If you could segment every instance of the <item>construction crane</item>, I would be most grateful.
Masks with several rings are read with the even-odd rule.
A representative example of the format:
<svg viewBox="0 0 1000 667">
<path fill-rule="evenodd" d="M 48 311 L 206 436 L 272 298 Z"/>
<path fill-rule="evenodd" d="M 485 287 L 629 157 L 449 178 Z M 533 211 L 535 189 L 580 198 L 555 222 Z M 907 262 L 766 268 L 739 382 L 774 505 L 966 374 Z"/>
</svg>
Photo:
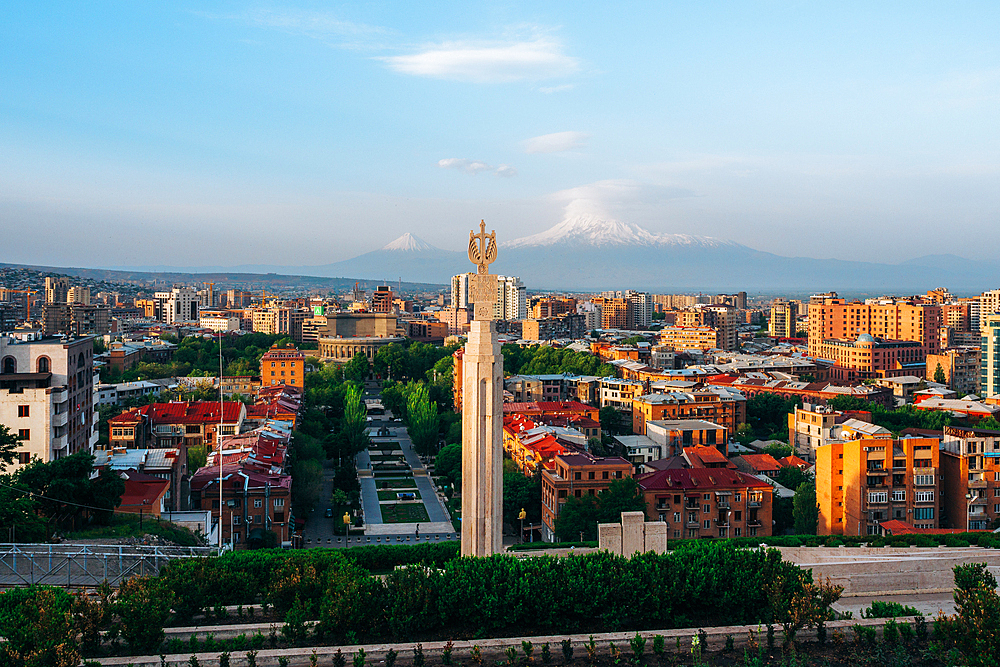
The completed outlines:
<svg viewBox="0 0 1000 667">
<path fill-rule="evenodd" d="M 39 290 L 27 290 L 7 289 L 6 292 L 17 293 L 21 293 L 29 295 L 25 299 L 26 307 L 26 321 L 30 322 L 31 318 L 30 316 L 31 300 L 31 295 L 39 293 Z"/>
</svg>

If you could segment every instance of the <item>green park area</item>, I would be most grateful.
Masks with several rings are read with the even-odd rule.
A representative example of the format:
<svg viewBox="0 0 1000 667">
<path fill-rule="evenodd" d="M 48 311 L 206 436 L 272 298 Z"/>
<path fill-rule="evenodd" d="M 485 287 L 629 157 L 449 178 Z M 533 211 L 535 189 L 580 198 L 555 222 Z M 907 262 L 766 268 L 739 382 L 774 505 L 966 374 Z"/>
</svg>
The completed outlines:
<svg viewBox="0 0 1000 667">
<path fill-rule="evenodd" d="M 410 523 L 429 522 L 429 517 L 425 508 L 422 502 L 416 503 L 398 503 L 382 505 L 380 507 L 382 518 L 384 523 Z"/>
<path fill-rule="evenodd" d="M 380 490 L 378 492 L 378 497 L 380 501 L 399 500 L 398 494 L 402 493 L 412 495 L 415 500 L 421 499 L 421 493 L 415 489 L 402 489 Z"/>
</svg>

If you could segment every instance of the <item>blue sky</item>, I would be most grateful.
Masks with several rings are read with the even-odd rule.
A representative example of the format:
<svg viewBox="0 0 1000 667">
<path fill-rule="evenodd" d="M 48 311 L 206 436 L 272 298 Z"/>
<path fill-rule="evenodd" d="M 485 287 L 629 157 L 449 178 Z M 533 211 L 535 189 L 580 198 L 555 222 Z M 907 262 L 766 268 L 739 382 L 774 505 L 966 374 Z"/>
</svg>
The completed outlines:
<svg viewBox="0 0 1000 667">
<path fill-rule="evenodd" d="M 376 249 L 407 230 L 440 247 L 458 249 L 481 217 L 505 239 L 532 234 L 582 210 L 635 223 L 654 231 L 716 236 L 780 254 L 897 261 L 942 251 L 985 259 L 1000 240 L 1000 4 L 994 2 L 916 3 L 731 2 L 643 3 L 532 2 L 332 3 L 49 2 L 8 0 L 0 6 L 0 226 L 6 239 L 0 261 L 82 265 L 322 264 Z"/>
</svg>

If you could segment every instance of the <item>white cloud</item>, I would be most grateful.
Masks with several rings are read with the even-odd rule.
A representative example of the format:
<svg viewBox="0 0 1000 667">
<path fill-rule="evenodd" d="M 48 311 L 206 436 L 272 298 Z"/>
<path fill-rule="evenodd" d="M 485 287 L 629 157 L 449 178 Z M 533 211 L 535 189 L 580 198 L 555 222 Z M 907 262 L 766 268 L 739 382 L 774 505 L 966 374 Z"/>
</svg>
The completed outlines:
<svg viewBox="0 0 1000 667">
<path fill-rule="evenodd" d="M 548 38 L 541 38 L 530 41 L 492 43 L 448 42 L 429 46 L 415 54 L 379 58 L 395 71 L 411 75 L 474 83 L 501 83 L 525 80 L 543 80 L 575 73 L 579 68 L 578 59 L 565 55 L 561 43 Z"/>
<path fill-rule="evenodd" d="M 528 139 L 523 142 L 524 152 L 529 154 L 538 153 L 551 153 L 568 151 L 577 148 L 582 147 L 590 135 L 580 132 L 568 131 L 543 135 Z"/>
<path fill-rule="evenodd" d="M 491 172 L 500 177 L 512 177 L 517 175 L 517 170 L 510 165 L 502 164 L 495 168 L 487 163 L 477 160 L 471 160 L 463 158 L 449 158 L 440 160 L 437 165 L 441 168 L 459 170 L 469 174 L 475 175 L 481 172 Z"/>
<path fill-rule="evenodd" d="M 656 207 L 670 200 L 681 199 L 695 196 L 694 192 L 685 188 L 624 179 L 611 179 L 592 183 L 556 192 L 551 195 L 552 199 L 558 202 L 565 202 L 565 209 L 567 217 L 575 215 L 595 215 L 601 217 L 614 217 L 624 212 L 652 206 Z"/>
</svg>

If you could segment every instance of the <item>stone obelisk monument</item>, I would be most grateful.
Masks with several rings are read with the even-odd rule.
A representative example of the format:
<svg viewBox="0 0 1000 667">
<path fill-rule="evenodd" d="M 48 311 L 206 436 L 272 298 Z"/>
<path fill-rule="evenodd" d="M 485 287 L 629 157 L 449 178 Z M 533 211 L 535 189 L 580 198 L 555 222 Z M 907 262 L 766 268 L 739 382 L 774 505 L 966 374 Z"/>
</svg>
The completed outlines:
<svg viewBox="0 0 1000 667">
<path fill-rule="evenodd" d="M 500 552 L 502 548 L 502 384 L 503 359 L 493 319 L 497 293 L 497 277 L 488 273 L 489 264 L 497 258 L 496 232 L 485 233 L 485 223 L 481 222 L 479 234 L 470 231 L 469 258 L 478 268 L 477 274 L 470 276 L 469 299 L 474 305 L 474 318 L 463 356 L 462 433 L 462 533 L 461 552 L 463 556 L 487 556 Z"/>
</svg>

